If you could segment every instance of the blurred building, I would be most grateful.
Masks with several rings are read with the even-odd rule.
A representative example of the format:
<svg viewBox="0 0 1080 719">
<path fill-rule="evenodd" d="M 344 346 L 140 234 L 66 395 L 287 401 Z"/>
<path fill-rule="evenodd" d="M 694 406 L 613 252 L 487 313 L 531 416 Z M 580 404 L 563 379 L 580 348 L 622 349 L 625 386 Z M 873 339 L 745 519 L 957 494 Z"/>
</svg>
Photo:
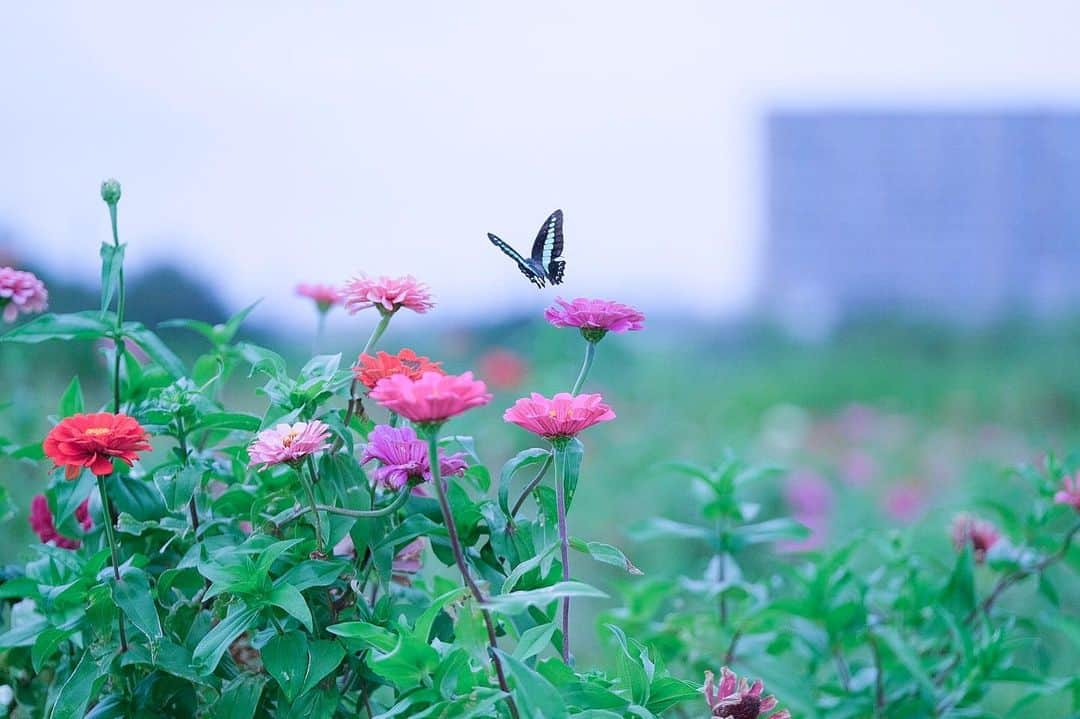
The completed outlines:
<svg viewBox="0 0 1080 719">
<path fill-rule="evenodd" d="M 1063 310 L 1080 302 L 1080 112 L 898 112 L 854 111 L 776 112 L 767 119 L 766 248 L 762 278 L 763 302 L 801 334 L 817 334 L 851 313 L 895 309 L 956 319 L 986 320 L 1016 309 L 1043 313 Z"/>
</svg>

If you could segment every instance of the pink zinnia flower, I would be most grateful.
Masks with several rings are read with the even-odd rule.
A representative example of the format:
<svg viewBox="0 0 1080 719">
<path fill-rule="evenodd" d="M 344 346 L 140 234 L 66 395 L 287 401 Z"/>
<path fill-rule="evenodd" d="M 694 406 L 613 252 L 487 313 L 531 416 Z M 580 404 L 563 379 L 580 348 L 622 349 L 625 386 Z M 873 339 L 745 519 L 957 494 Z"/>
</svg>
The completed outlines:
<svg viewBox="0 0 1080 719">
<path fill-rule="evenodd" d="M 47 308 L 48 294 L 43 282 L 32 273 L 15 269 L 11 267 L 0 267 L 0 305 L 3 320 L 8 323 L 14 322 L 19 314 L 27 314 L 41 312 Z"/>
<path fill-rule="evenodd" d="M 486 378 L 490 385 L 498 389 L 511 389 L 521 384 L 527 372 L 526 362 L 515 352 L 505 349 L 494 349 L 480 358 L 479 363 L 481 373 Z"/>
<path fill-rule="evenodd" d="M 292 425 L 282 423 L 273 428 L 261 431 L 248 449 L 250 460 L 249 466 L 262 465 L 261 469 L 265 469 L 269 466 L 284 463 L 295 464 L 311 454 L 329 447 L 330 428 L 318 419 L 310 422 L 298 422 Z"/>
<path fill-rule="evenodd" d="M 984 562 L 988 551 L 1002 538 L 996 527 L 991 523 L 964 513 L 956 516 L 953 520 L 951 528 L 952 541 L 957 551 L 961 551 L 964 547 L 970 544 L 973 550 L 974 557 L 977 563 Z"/>
<path fill-rule="evenodd" d="M 604 403 L 601 394 L 590 394 L 572 395 L 568 393 L 559 393 L 550 399 L 533 392 L 530 397 L 520 399 L 510 408 L 506 410 L 503 417 L 505 421 L 515 424 L 531 432 L 548 439 L 572 437 L 584 430 L 598 423 L 615 419 L 615 413 Z"/>
<path fill-rule="evenodd" d="M 598 341 L 608 332 L 619 333 L 643 329 L 644 315 L 633 307 L 612 301 L 595 299 L 579 298 L 569 301 L 557 297 L 554 304 L 545 310 L 545 319 L 555 327 L 578 327 L 588 341 Z"/>
<path fill-rule="evenodd" d="M 777 699 L 771 695 L 762 696 L 764 687 L 760 679 L 751 684 L 745 679 L 739 679 L 728 667 L 722 667 L 722 679 L 717 685 L 713 672 L 705 671 L 704 693 L 712 717 L 724 717 L 734 719 L 756 719 L 763 716 L 777 706 Z M 770 719 L 790 719 L 790 714 L 787 709 L 771 714 Z"/>
<path fill-rule="evenodd" d="M 376 459 L 381 465 L 373 471 L 373 480 L 387 488 L 395 491 L 400 489 L 411 481 L 429 481 L 432 477 L 428 454 L 428 444 L 423 440 L 418 438 L 414 429 L 410 427 L 395 428 L 388 425 L 379 425 L 374 428 L 368 437 L 368 443 L 364 446 L 360 461 L 364 465 Z M 444 477 L 463 474 L 467 466 L 461 453 L 447 455 L 439 448 L 440 475 Z"/>
<path fill-rule="evenodd" d="M 1063 480 L 1063 489 L 1055 493 L 1053 502 L 1072 506 L 1076 511 L 1080 511 L 1080 473 L 1077 473 L 1075 477 L 1070 477 L 1066 476 Z"/>
<path fill-rule="evenodd" d="M 55 546 L 65 549 L 78 549 L 81 545 L 81 540 L 61 536 L 56 528 L 54 518 L 48 504 L 47 498 L 41 493 L 32 498 L 29 516 L 29 523 L 32 529 L 43 543 L 53 542 Z M 93 525 L 88 509 L 89 499 L 82 502 L 76 509 L 75 515 L 77 520 L 84 531 L 91 529 Z"/>
<path fill-rule="evenodd" d="M 416 423 L 438 423 L 476 407 L 486 404 L 491 401 L 492 395 L 487 392 L 485 382 L 474 380 L 471 371 L 460 375 L 446 375 L 430 371 L 424 373 L 420 379 L 414 380 L 399 374 L 380 380 L 370 392 L 370 397 L 386 408 Z"/>
<path fill-rule="evenodd" d="M 321 312 L 326 312 L 332 307 L 341 303 L 343 299 L 343 295 L 342 291 L 332 286 L 324 284 L 314 284 L 302 283 L 296 286 L 296 295 L 311 299 L 316 303 L 317 309 Z"/>
<path fill-rule="evenodd" d="M 352 314 L 371 307 L 377 307 L 382 313 L 392 313 L 403 307 L 423 314 L 435 306 L 428 287 L 410 275 L 394 278 L 383 276 L 371 278 L 361 274 L 349 281 L 344 287 L 343 294 L 345 307 Z"/>
</svg>

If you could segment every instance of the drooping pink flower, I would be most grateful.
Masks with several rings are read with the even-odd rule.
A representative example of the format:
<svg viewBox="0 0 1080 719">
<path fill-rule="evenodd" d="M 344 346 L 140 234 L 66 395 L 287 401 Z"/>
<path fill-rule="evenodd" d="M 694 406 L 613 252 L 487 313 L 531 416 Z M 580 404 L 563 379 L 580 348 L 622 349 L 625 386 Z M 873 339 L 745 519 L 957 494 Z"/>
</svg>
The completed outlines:
<svg viewBox="0 0 1080 719">
<path fill-rule="evenodd" d="M 360 460 L 363 465 L 376 460 L 380 465 L 373 472 L 374 481 L 396 492 L 411 481 L 429 481 L 432 477 L 428 454 L 428 444 L 423 440 L 418 438 L 414 429 L 407 427 L 398 428 L 387 425 L 377 425 L 368 436 L 368 443 L 364 446 Z M 440 475 L 444 477 L 463 474 L 467 466 L 462 453 L 447 454 L 439 448 Z"/>
<path fill-rule="evenodd" d="M 951 528 L 951 537 L 955 548 L 960 552 L 967 544 L 972 547 L 975 560 L 978 564 L 984 562 L 988 551 L 1000 540 L 1001 536 L 996 527 L 988 521 L 983 520 L 966 513 L 962 513 L 954 517 Z"/>
<path fill-rule="evenodd" d="M 434 307 L 433 299 L 427 286 L 410 275 L 394 278 L 383 276 L 372 278 L 360 274 L 349 281 L 343 289 L 344 305 L 351 314 L 374 306 L 384 313 L 392 313 L 403 307 L 419 313 L 425 313 Z"/>
<path fill-rule="evenodd" d="M 778 702 L 774 695 L 763 695 L 764 686 L 761 680 L 756 680 L 751 684 L 745 679 L 739 679 L 727 666 L 721 669 L 721 679 L 718 684 L 712 672 L 706 671 L 705 676 L 704 694 L 712 717 L 721 717 L 733 719 L 758 719 L 776 707 Z M 790 719 L 790 714 L 787 709 L 771 714 L 770 719 Z"/>
<path fill-rule="evenodd" d="M 1062 489 L 1055 493 L 1053 502 L 1069 505 L 1080 512 L 1080 471 L 1073 477 L 1066 476 L 1063 480 Z"/>
<path fill-rule="evenodd" d="M 615 414 L 599 394 L 588 394 L 572 395 L 568 393 L 559 393 L 550 399 L 533 392 L 529 398 L 521 398 L 511 407 L 506 410 L 503 417 L 505 421 L 515 424 L 542 437 L 549 439 L 572 437 L 595 424 L 615 419 Z"/>
<path fill-rule="evenodd" d="M 15 269 L 11 267 L 0 267 L 0 308 L 3 320 L 8 323 L 14 322 L 19 314 L 30 314 L 44 311 L 47 307 L 48 293 L 43 282 L 32 273 Z"/>
<path fill-rule="evenodd" d="M 638 309 L 617 302 L 597 299 L 579 298 L 569 301 L 557 297 L 555 303 L 544 311 L 546 320 L 555 327 L 578 327 L 589 341 L 598 341 L 608 332 L 618 333 L 641 330 L 644 326 L 644 316 Z"/>
<path fill-rule="evenodd" d="M 461 375 L 447 375 L 428 371 L 419 380 L 413 380 L 401 374 L 381 379 L 370 392 L 370 397 L 384 407 L 416 423 L 438 423 L 476 407 L 486 404 L 491 401 L 492 395 L 488 393 L 484 382 L 474 379 L 471 372 L 466 372 Z"/>
<path fill-rule="evenodd" d="M 53 542 L 55 546 L 64 549 L 78 549 L 81 545 L 81 541 L 63 536 L 58 531 L 46 497 L 41 493 L 32 498 L 29 516 L 29 523 L 32 529 L 43 543 Z M 84 531 L 91 529 L 93 525 L 88 509 L 89 499 L 82 502 L 76 509 L 75 515 L 78 522 Z"/>
<path fill-rule="evenodd" d="M 423 553 L 427 545 L 426 537 L 418 537 L 398 551 L 392 562 L 392 580 L 402 586 L 412 586 L 412 576 L 418 573 L 423 565 Z"/>
<path fill-rule="evenodd" d="M 521 384 L 527 372 L 526 362 L 516 353 L 507 349 L 494 349 L 482 356 L 479 361 L 480 372 L 494 388 L 502 390 L 515 388 Z"/>
<path fill-rule="evenodd" d="M 314 301 L 318 310 L 325 313 L 332 307 L 342 303 L 343 299 L 343 294 L 341 290 L 331 285 L 315 283 L 302 283 L 297 285 L 296 290 L 296 294 Z"/>
<path fill-rule="evenodd" d="M 284 423 L 279 424 L 275 427 L 261 431 L 248 449 L 250 460 L 249 466 L 262 465 L 261 469 L 281 463 L 295 464 L 309 455 L 329 447 L 330 430 L 326 424 L 318 420 L 307 422 L 298 422 L 291 425 Z"/>
</svg>

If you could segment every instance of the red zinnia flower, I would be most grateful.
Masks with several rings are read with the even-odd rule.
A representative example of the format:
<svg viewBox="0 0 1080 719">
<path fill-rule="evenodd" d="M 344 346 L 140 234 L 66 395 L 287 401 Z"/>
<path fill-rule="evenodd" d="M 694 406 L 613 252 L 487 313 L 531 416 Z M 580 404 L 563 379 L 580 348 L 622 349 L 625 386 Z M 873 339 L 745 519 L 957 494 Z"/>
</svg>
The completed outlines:
<svg viewBox="0 0 1080 719">
<path fill-rule="evenodd" d="M 79 540 L 69 538 L 59 534 L 56 528 L 54 518 L 48 504 L 47 498 L 42 493 L 32 498 L 29 517 L 29 523 L 32 529 L 43 543 L 53 542 L 57 547 L 65 549 L 76 549 L 82 544 Z M 77 520 L 84 531 L 91 529 L 93 525 L 88 508 L 89 499 L 82 502 L 77 508 L 75 514 Z"/>
<path fill-rule="evenodd" d="M 70 480 L 78 476 L 82 467 L 88 467 L 95 475 L 102 476 L 113 473 L 112 458 L 119 459 L 130 466 L 138 456 L 138 452 L 151 450 L 146 432 L 136 420 L 124 414 L 98 413 L 94 414 L 77 414 L 64 419 L 49 432 L 43 443 L 43 451 L 54 463 L 56 467 L 65 467 L 65 478 Z"/>
<path fill-rule="evenodd" d="M 354 377 L 369 389 L 373 389 L 379 380 L 395 375 L 403 375 L 413 380 L 419 380 L 425 372 L 436 372 L 440 374 L 445 374 L 441 368 L 441 362 L 434 362 L 425 356 L 418 356 L 412 349 L 406 348 L 394 355 L 379 351 L 376 356 L 361 354 L 358 359 L 358 363 L 352 367 Z"/>
<path fill-rule="evenodd" d="M 763 694 L 764 686 L 760 679 L 751 684 L 745 679 L 740 679 L 726 667 L 722 667 L 721 680 L 717 682 L 712 672 L 706 671 L 704 692 L 712 717 L 735 719 L 755 719 L 763 717 L 777 706 L 777 699 L 773 696 Z M 788 710 L 782 710 L 770 715 L 769 719 L 791 719 Z"/>
</svg>

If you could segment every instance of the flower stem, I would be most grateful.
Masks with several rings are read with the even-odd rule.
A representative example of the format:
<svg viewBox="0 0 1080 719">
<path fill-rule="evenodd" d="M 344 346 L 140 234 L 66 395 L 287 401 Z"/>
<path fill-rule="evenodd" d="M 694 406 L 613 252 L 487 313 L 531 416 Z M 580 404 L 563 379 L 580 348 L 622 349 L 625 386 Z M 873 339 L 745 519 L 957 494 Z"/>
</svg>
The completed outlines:
<svg viewBox="0 0 1080 719">
<path fill-rule="evenodd" d="M 308 498 L 316 534 L 316 545 L 317 553 L 321 556 L 325 555 L 325 550 L 321 519 L 315 495 L 313 486 L 316 479 L 313 469 L 308 465 L 312 475 L 309 482 L 305 476 L 302 467 L 297 467 L 297 473 L 300 478 Z"/>
<path fill-rule="evenodd" d="M 125 282 L 122 263 L 118 273 L 117 306 L 114 342 L 114 361 L 113 384 L 114 413 L 119 415 L 121 402 L 120 391 L 120 371 L 121 359 L 124 353 L 125 346 L 123 334 L 123 326 L 126 298 Z M 108 203 L 114 247 L 119 248 L 118 229 L 117 206 L 115 202 Z"/>
<path fill-rule="evenodd" d="M 482 606 L 487 602 L 483 592 L 473 579 L 466 562 L 442 477 L 438 452 L 438 428 L 422 428 L 428 442 L 429 462 L 440 508 L 457 568 L 476 602 L 481 605 L 481 611 L 487 631 L 490 648 L 494 650 L 498 648 L 495 628 L 489 612 Z M 512 715 L 515 719 L 519 716 L 516 705 L 511 696 L 500 659 L 492 650 L 490 654 L 494 665 L 500 689 L 507 694 L 507 703 Z"/>
<path fill-rule="evenodd" d="M 554 448 L 555 477 L 557 505 L 557 520 L 561 546 L 562 577 L 564 581 L 570 581 L 569 558 L 569 540 L 566 517 L 566 497 L 565 486 L 567 461 L 565 447 L 565 442 L 556 442 Z M 562 655 L 564 663 L 570 664 L 569 618 L 570 614 L 570 597 L 564 597 L 562 601 Z"/>
<path fill-rule="evenodd" d="M 394 313 L 393 311 L 388 312 L 380 310 L 381 316 L 380 321 L 373 330 L 360 354 L 370 354 L 387 328 Z M 357 394 L 358 380 L 354 377 L 350 385 L 349 396 L 344 422 L 344 426 L 346 433 L 352 418 L 355 414 L 359 401 Z M 334 444 L 333 451 L 339 451 L 343 443 L 343 439 L 339 437 Z"/>
<path fill-rule="evenodd" d="M 325 329 L 327 311 L 319 309 L 317 312 L 317 323 L 315 335 L 313 342 L 312 353 L 313 355 L 317 354 L 322 344 L 322 340 Z"/>
<path fill-rule="evenodd" d="M 121 582 L 119 555 L 118 547 L 114 532 L 113 521 L 114 521 L 105 483 L 105 476 L 98 475 L 97 480 L 103 513 L 105 534 L 109 545 L 114 576 L 116 583 Z M 124 610 L 117 605 L 118 617 L 119 636 L 122 652 L 126 652 L 128 648 L 126 633 L 124 623 Z"/>
<path fill-rule="evenodd" d="M 596 349 L 596 342 L 586 341 L 586 349 L 583 363 L 578 376 L 571 390 L 571 395 L 576 395 L 581 389 L 590 370 L 595 357 Z"/>
</svg>

